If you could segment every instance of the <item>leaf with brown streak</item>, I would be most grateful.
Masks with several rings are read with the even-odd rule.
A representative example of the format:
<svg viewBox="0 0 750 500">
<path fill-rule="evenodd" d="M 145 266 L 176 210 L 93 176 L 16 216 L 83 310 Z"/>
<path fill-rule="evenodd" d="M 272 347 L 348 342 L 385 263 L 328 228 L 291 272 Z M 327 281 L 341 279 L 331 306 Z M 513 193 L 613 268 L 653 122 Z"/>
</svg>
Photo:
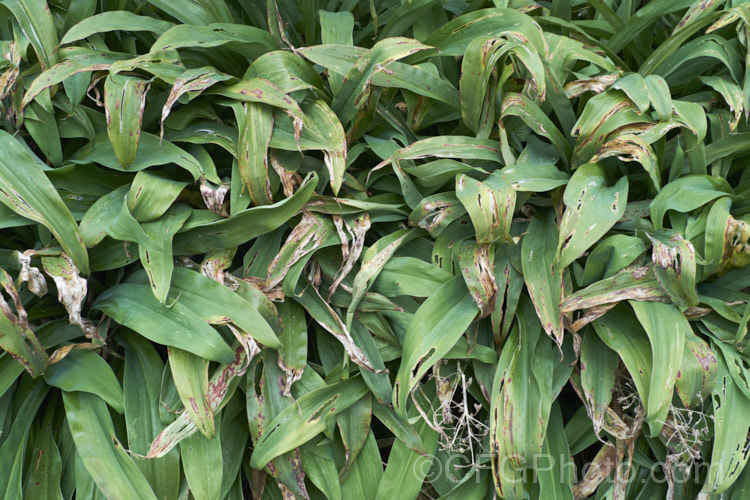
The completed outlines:
<svg viewBox="0 0 750 500">
<path fill-rule="evenodd" d="M 423 198 L 409 216 L 409 224 L 427 230 L 433 237 L 437 237 L 450 223 L 462 216 L 467 212 L 454 194 L 450 193 L 441 193 Z"/>
<path fill-rule="evenodd" d="M 119 74 L 110 74 L 105 81 L 104 92 L 104 104 L 108 136 L 121 167 L 128 167 L 135 161 L 141 130 L 144 109 L 146 101 L 146 94 L 151 84 L 146 80 Z"/>
<path fill-rule="evenodd" d="M 32 250 L 22 253 L 17 251 L 13 254 L 21 267 L 21 270 L 15 284 L 19 289 L 22 283 L 28 282 L 28 290 L 38 297 L 42 297 L 49 291 L 44 276 L 38 268 L 31 266 L 31 256 L 37 252 Z"/>
<path fill-rule="evenodd" d="M 344 279 L 351 271 L 354 265 L 359 259 L 363 250 L 364 244 L 365 236 L 371 225 L 369 214 L 366 212 L 352 218 L 344 218 L 337 215 L 333 215 L 333 221 L 341 241 L 343 264 L 337 273 L 333 282 L 329 288 L 329 300 L 338 287 Z M 350 247 L 349 242 L 349 235 L 352 240 Z"/>
<path fill-rule="evenodd" d="M 456 175 L 456 195 L 470 216 L 476 233 L 476 239 L 479 244 L 491 244 L 500 239 L 506 242 L 511 242 L 510 228 L 516 201 L 516 192 L 509 182 L 505 180 L 500 172 L 496 171 L 483 181 L 478 181 L 464 174 Z"/>
<path fill-rule="evenodd" d="M 653 270 L 653 266 L 644 266 L 642 267 L 628 268 L 621 271 L 611 277 L 597 282 L 566 297 L 559 307 L 565 313 L 581 309 L 586 309 L 627 300 L 670 302 L 669 296 L 660 285 Z"/>
<path fill-rule="evenodd" d="M 87 294 L 87 280 L 79 276 L 79 271 L 68 254 L 62 253 L 58 256 L 42 256 L 42 264 L 46 273 L 54 280 L 58 294 L 58 301 L 64 305 L 68 313 L 70 323 L 80 327 L 88 339 L 95 339 L 104 342 L 98 332 L 98 328 L 90 320 L 83 318 L 81 314 L 83 301 Z"/>
<path fill-rule="evenodd" d="M 301 259 L 318 248 L 332 229 L 330 220 L 322 216 L 304 210 L 302 218 L 289 235 L 278 253 L 269 266 L 266 282 L 263 289 L 268 290 L 272 289 L 283 280 L 293 265 Z"/>
<path fill-rule="evenodd" d="M 212 411 L 217 412 L 228 402 L 227 394 L 236 387 L 237 379 L 245 373 L 249 361 L 244 346 L 239 346 L 235 351 L 235 361 L 229 364 L 220 366 L 209 381 L 207 396 L 208 404 Z M 156 458 L 164 456 L 182 440 L 196 432 L 198 428 L 187 412 L 183 412 L 178 418 L 156 437 L 152 443 L 149 451 L 145 458 Z M 253 355 L 258 353 L 254 351 Z"/>
<path fill-rule="evenodd" d="M 47 365 L 48 358 L 45 350 L 29 326 L 27 314 L 21 302 L 20 296 L 13 283 L 11 276 L 0 267 L 0 285 L 4 291 L 11 299 L 12 306 L 7 302 L 4 294 L 0 291 L 0 342 L 0 347 L 21 364 L 34 378 L 43 373 Z"/>
<path fill-rule="evenodd" d="M 323 299 L 317 289 L 313 286 L 309 286 L 299 294 L 294 297 L 320 325 L 340 342 L 353 362 L 364 369 L 374 373 L 385 373 L 387 370 L 378 370 L 374 368 L 371 362 L 359 346 L 356 345 L 350 333 L 350 331 L 330 304 Z"/>
<path fill-rule="evenodd" d="M 216 83 L 230 79 L 231 77 L 222 73 L 218 72 L 212 67 L 203 67 L 199 68 L 192 68 L 185 71 L 174 81 L 168 97 L 162 109 L 160 123 L 160 137 L 163 137 L 164 129 L 164 122 L 167 118 L 173 106 L 182 95 L 189 93 L 188 100 L 195 98 L 203 91 Z"/>
<path fill-rule="evenodd" d="M 594 494 L 601 483 L 615 470 L 621 459 L 617 452 L 616 448 L 610 444 L 605 444 L 600 449 L 593 461 L 588 467 L 584 476 L 580 482 L 574 485 L 573 492 L 575 500 L 582 500 L 587 498 Z"/>
<path fill-rule="evenodd" d="M 545 215 L 535 215 L 532 219 L 522 243 L 521 252 L 521 259 L 524 278 L 536 312 L 546 333 L 554 339 L 558 346 L 562 345 L 563 331 L 563 314 L 560 305 L 564 290 L 563 277 L 563 270 L 554 265 L 555 250 L 558 240 L 558 231 L 552 210 Z"/>
<path fill-rule="evenodd" d="M 696 261 L 695 250 L 691 242 L 675 231 L 665 229 L 657 232 L 653 236 L 649 236 L 653 246 L 652 254 L 653 266 L 656 278 L 675 304 L 682 307 L 690 307 L 697 306 L 699 302 L 696 290 Z"/>
<path fill-rule="evenodd" d="M 586 92 L 592 92 L 597 95 L 605 90 L 619 79 L 619 74 L 609 74 L 588 79 L 578 80 L 567 83 L 564 88 L 566 96 L 570 99 L 572 99 L 581 95 Z"/>
<path fill-rule="evenodd" d="M 465 241 L 460 244 L 458 259 L 460 268 L 470 294 L 481 311 L 481 317 L 485 317 L 492 313 L 496 304 L 498 289 L 493 271 L 494 265 L 494 252 L 490 254 L 488 245 L 482 245 Z"/>
<path fill-rule="evenodd" d="M 598 152 L 591 158 L 590 162 L 597 162 L 604 158 L 615 156 L 621 161 L 630 162 L 634 161 L 641 164 L 648 174 L 656 189 L 659 190 L 661 186 L 659 175 L 658 161 L 650 145 L 638 136 L 630 134 L 622 134 L 604 143 Z"/>
</svg>

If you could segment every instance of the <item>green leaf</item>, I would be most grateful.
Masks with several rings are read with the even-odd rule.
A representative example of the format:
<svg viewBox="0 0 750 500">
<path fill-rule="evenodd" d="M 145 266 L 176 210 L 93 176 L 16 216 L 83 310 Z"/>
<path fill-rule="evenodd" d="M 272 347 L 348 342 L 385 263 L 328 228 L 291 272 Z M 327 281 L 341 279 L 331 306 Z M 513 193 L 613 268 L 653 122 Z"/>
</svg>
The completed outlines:
<svg viewBox="0 0 750 500">
<path fill-rule="evenodd" d="M 162 140 L 158 136 L 142 131 L 138 143 L 138 153 L 134 160 L 126 167 L 121 166 L 111 142 L 106 134 L 100 134 L 90 146 L 81 150 L 70 159 L 71 163 L 82 164 L 97 163 L 111 169 L 127 172 L 136 172 L 154 166 L 175 163 L 190 173 L 195 181 L 204 175 L 209 180 L 216 183 L 220 183 L 219 179 L 213 174 L 205 171 L 203 166 L 199 160 L 181 148 L 166 140 Z"/>
<path fill-rule="evenodd" d="M 632 263 L 647 250 L 647 246 L 642 239 L 632 236 L 621 234 L 615 234 L 601 240 L 588 255 L 586 262 L 581 285 L 588 285 L 597 280 L 611 277 Z"/>
<path fill-rule="evenodd" d="M 172 250 L 172 239 L 183 225 L 190 215 L 191 211 L 187 205 L 179 203 L 170 207 L 164 215 L 153 221 L 140 225 L 146 238 L 136 240 L 139 244 L 138 249 L 141 262 L 149 277 L 150 284 L 155 297 L 159 302 L 164 303 L 168 294 L 174 266 Z M 154 246 L 153 241 L 159 244 Z"/>
<path fill-rule="evenodd" d="M 176 181 L 145 171 L 140 171 L 135 176 L 128 192 L 126 200 L 128 209 L 138 222 L 150 222 L 162 216 L 177 198 L 188 183 Z"/>
<path fill-rule="evenodd" d="M 10 276 L 6 271 L 0 268 L 0 285 L 13 303 L 14 313 L 4 296 L 0 293 L 0 333 L 0 347 L 16 360 L 34 377 L 41 375 L 47 366 L 48 358 L 47 353 L 29 326 L 27 314 L 22 305 L 21 298 Z"/>
<path fill-rule="evenodd" d="M 677 375 L 675 389 L 683 404 L 686 408 L 697 407 L 702 404 L 703 400 L 708 397 L 716 386 L 718 369 L 717 356 L 705 341 L 691 332 L 686 332 L 685 345 L 679 371 Z"/>
<path fill-rule="evenodd" d="M 491 244 L 498 240 L 506 242 L 511 242 L 510 230 L 516 199 L 516 193 L 511 184 L 504 179 L 501 173 L 496 171 L 483 181 L 478 181 L 463 174 L 456 175 L 456 195 L 466 209 L 471 219 L 476 232 L 476 241 L 480 244 Z"/>
<path fill-rule="evenodd" d="M 57 61 L 57 55 L 55 51 L 58 44 L 58 37 L 51 11 L 45 0 L 4 0 L 0 2 L 11 11 L 22 31 L 34 49 L 43 69 L 50 69 Z"/>
<path fill-rule="evenodd" d="M 645 420 L 648 425 L 652 436 L 658 434 L 664 423 L 671 404 L 676 379 L 682 357 L 686 337 L 692 330 L 685 316 L 673 305 L 654 302 L 631 301 L 630 303 L 634 310 L 639 321 L 649 337 L 653 359 L 653 367 L 646 406 L 646 415 Z M 673 325 L 669 331 L 664 329 L 663 324 Z"/>
<path fill-rule="evenodd" d="M 104 90 L 104 103 L 107 122 L 107 132 L 115 154 L 119 161 L 121 167 L 128 167 L 133 163 L 136 157 L 141 130 L 142 117 L 146 101 L 146 94 L 148 90 L 148 82 L 140 78 L 126 76 L 119 74 L 110 74 L 105 81 Z"/>
<path fill-rule="evenodd" d="M 169 29 L 173 24 L 167 21 L 163 21 L 152 17 L 138 15 L 128 11 L 121 10 L 119 11 L 107 11 L 84 19 L 70 28 L 65 34 L 59 45 L 64 45 L 76 41 L 84 39 L 94 34 L 120 30 L 129 32 L 136 31 L 147 31 L 160 34 Z"/>
<path fill-rule="evenodd" d="M 273 203 L 268 167 L 268 148 L 271 138 L 273 123 L 273 115 L 270 107 L 262 104 L 252 103 L 245 103 L 244 108 L 244 127 L 240 128 L 238 143 L 238 168 L 243 181 L 255 205 L 267 205 Z"/>
<path fill-rule="evenodd" d="M 208 392 L 208 404 L 215 415 L 219 411 L 228 403 L 235 391 L 239 382 L 239 377 L 245 373 L 246 365 L 254 355 L 258 352 L 257 348 L 251 352 L 244 346 L 240 346 L 235 351 L 235 359 L 231 363 L 222 365 L 217 368 L 209 381 Z M 146 458 L 154 458 L 165 457 L 179 442 L 196 433 L 197 427 L 187 412 L 183 412 L 166 427 L 152 442 Z M 174 396 L 170 396 L 176 405 L 178 399 L 175 388 Z"/>
<path fill-rule="evenodd" d="M 62 500 L 63 496 L 60 487 L 60 479 L 62 467 L 62 463 L 58 447 L 54 440 L 51 425 L 45 425 L 40 430 L 35 439 L 32 454 L 36 459 L 30 467 L 25 492 L 27 498 L 43 498 L 53 500 Z"/>
<path fill-rule="evenodd" d="M 182 232 L 177 234 L 173 246 L 173 253 L 177 255 L 190 255 L 229 248 L 233 248 L 258 236 L 269 232 L 279 227 L 297 213 L 311 197 L 317 183 L 318 178 L 313 173 L 292 196 L 272 205 L 250 208 L 233 215 L 229 219 L 205 218 L 199 221 L 196 217 L 188 221 Z"/>
<path fill-rule="evenodd" d="M 262 468 L 272 459 L 297 447 L 311 440 L 326 428 L 330 419 L 349 407 L 362 397 L 367 391 L 367 387 L 361 378 L 356 377 L 322 387 L 309 392 L 297 400 L 297 404 L 292 404 L 280 412 L 267 426 L 265 431 L 255 445 L 250 460 L 251 467 Z"/>
<path fill-rule="evenodd" d="M 253 304 L 227 287 L 192 270 L 179 267 L 174 270 L 172 285 L 174 302 L 181 304 L 204 320 L 212 324 L 222 324 L 231 321 L 238 327 L 244 330 L 260 343 L 271 348 L 280 348 L 281 344 L 274 331 Z"/>
<path fill-rule="evenodd" d="M 611 402 L 619 363 L 619 358 L 616 352 L 607 347 L 593 330 L 589 329 L 582 339 L 580 361 L 581 387 L 587 403 L 586 407 L 597 433 L 601 430 L 605 418 L 605 414 Z"/>
<path fill-rule="evenodd" d="M 556 257 L 556 266 L 561 269 L 571 264 L 606 233 L 623 215 L 626 207 L 628 191 L 628 182 L 626 177 L 621 177 L 613 187 L 606 187 L 607 180 L 604 169 L 600 164 L 589 164 L 579 168 L 572 176 L 566 187 L 563 198 L 566 208 L 560 224 L 560 233 Z"/>
<path fill-rule="evenodd" d="M 652 221 L 657 229 L 662 228 L 664 217 L 668 210 L 673 210 L 684 213 L 694 210 L 715 199 L 731 194 L 731 189 L 726 180 L 705 175 L 691 175 L 674 180 L 664 187 L 654 199 L 650 205 L 650 212 Z"/>
<path fill-rule="evenodd" d="M 31 426 L 39 409 L 50 389 L 45 383 L 33 383 L 22 388 L 23 392 L 23 399 L 19 401 L 18 414 L 24 418 L 18 418 L 9 426 L 9 430 L 0 449 L 0 471 L 0 490 L 10 495 L 6 498 L 20 498 L 22 493 L 22 482 L 24 463 L 24 457 Z"/>
<path fill-rule="evenodd" d="M 535 215 L 532 219 L 522 243 L 521 252 L 521 261 L 525 281 L 537 314 L 546 333 L 555 340 L 558 345 L 562 345 L 563 329 L 563 320 L 560 305 L 563 295 L 563 270 L 554 265 L 555 249 L 559 240 L 558 232 L 552 211 L 545 215 Z"/>
<path fill-rule="evenodd" d="M 307 363 L 308 332 L 304 309 L 295 302 L 286 300 L 277 306 L 283 330 L 279 336 L 279 340 L 282 345 L 279 349 L 279 366 L 287 375 L 286 387 L 291 388 L 292 383 L 300 379 L 303 373 Z"/>
<path fill-rule="evenodd" d="M 49 366 L 44 376 L 46 382 L 50 385 L 69 392 L 80 391 L 94 394 L 100 397 L 119 413 L 124 413 L 124 400 L 123 391 L 117 378 L 111 368 L 106 361 L 93 351 L 81 349 L 73 349 L 66 356 L 56 363 Z"/>
<path fill-rule="evenodd" d="M 158 302 L 148 286 L 132 284 L 120 284 L 107 290 L 99 295 L 93 307 L 103 312 L 122 325 L 132 329 L 147 338 L 159 344 L 177 347 L 213 361 L 228 363 L 234 359 L 234 352 L 224 341 L 219 333 L 210 326 L 187 306 L 178 302 L 168 307 Z"/>
<path fill-rule="evenodd" d="M 727 371 L 726 365 L 722 360 L 719 365 L 718 380 L 712 395 L 712 399 L 714 415 L 714 437 L 711 458 L 711 464 L 706 481 L 703 485 L 701 492 L 709 495 L 718 494 L 726 490 L 736 479 L 744 468 L 749 456 L 749 450 L 747 444 L 747 435 L 750 428 L 750 423 L 745 417 L 750 410 L 750 400 L 735 384 Z"/>
<path fill-rule="evenodd" d="M 199 432 L 186 438 L 180 442 L 180 451 L 184 473 L 191 491 L 196 500 L 219 500 L 222 478 L 222 443 L 220 439 L 210 439 Z"/>
<path fill-rule="evenodd" d="M 458 56 L 463 55 L 469 43 L 479 36 L 497 37 L 506 35 L 521 41 L 531 43 L 538 53 L 546 55 L 546 44 L 541 30 L 531 17 L 514 9 L 496 8 L 474 11 L 455 18 L 436 29 L 427 39 L 423 42 L 438 49 L 442 55 L 451 56 Z"/>
<path fill-rule="evenodd" d="M 0 131 L 0 147 L 4 152 L 0 165 L 0 201 L 18 214 L 42 224 L 56 237 L 63 249 L 73 260 L 80 271 L 85 275 L 89 274 L 88 256 L 78 227 L 72 215 L 43 171 L 40 160 L 33 155 L 28 148 L 11 135 L 4 131 Z"/>
<path fill-rule="evenodd" d="M 437 447 L 438 433 L 429 426 L 426 420 L 421 418 L 414 426 L 415 431 L 420 435 L 428 454 L 421 454 L 409 448 L 400 441 L 396 441 L 390 451 L 386 468 L 380 481 L 375 500 L 387 500 L 394 499 L 405 500 L 418 497 L 423 485 L 424 480 L 430 470 L 430 464 L 434 459 L 433 455 Z"/>
<path fill-rule="evenodd" d="M 208 403 L 209 367 L 209 360 L 178 348 L 169 348 L 169 364 L 177 391 L 183 404 L 191 419 L 201 433 L 209 439 L 215 438 L 216 430 L 214 414 Z"/>
<path fill-rule="evenodd" d="M 24 95 L 21 105 L 22 108 L 32 101 L 44 90 L 62 82 L 76 74 L 107 69 L 116 61 L 129 58 L 129 55 L 106 52 L 96 52 L 86 49 L 75 48 L 66 52 L 65 60 L 49 68 L 34 79 Z"/>
<path fill-rule="evenodd" d="M 634 315 L 624 306 L 617 306 L 600 318 L 594 320 L 592 324 L 598 336 L 609 348 L 617 353 L 622 361 L 633 380 L 637 393 L 647 412 L 654 413 L 650 406 L 650 389 L 654 363 L 650 340 Z M 664 367 L 660 365 L 657 369 L 661 371 Z"/>
<path fill-rule="evenodd" d="M 546 88 L 543 62 L 539 55 L 534 49 L 533 45 L 516 42 L 505 39 L 477 37 L 469 43 L 463 58 L 460 84 L 462 117 L 467 126 L 475 132 L 479 132 L 483 129 L 487 129 L 486 121 L 491 122 L 494 115 L 495 101 L 494 91 L 495 85 L 503 85 L 505 80 L 510 76 L 510 72 L 504 71 L 497 82 L 489 82 L 497 77 L 495 66 L 499 64 L 506 57 L 514 59 L 525 66 L 531 76 L 530 80 L 534 85 L 536 94 L 543 99 Z M 505 62 L 503 66 L 509 65 Z"/>
<path fill-rule="evenodd" d="M 435 362 L 442 358 L 457 342 L 477 315 L 478 309 L 472 297 L 466 291 L 466 286 L 462 277 L 458 276 L 447 282 L 435 291 L 434 295 L 427 299 L 418 309 L 407 331 L 403 342 L 402 357 L 394 387 L 393 399 L 394 407 L 403 417 L 406 413 L 406 405 L 412 391 Z"/>
<path fill-rule="evenodd" d="M 190 26 L 191 22 L 172 27 L 160 36 L 151 47 L 150 51 L 154 52 L 164 50 L 191 47 L 200 47 L 205 48 L 216 47 L 230 43 L 243 44 L 258 44 L 264 51 L 276 49 L 272 38 L 269 33 L 259 28 L 240 24 L 214 23 L 204 26 Z"/>
<path fill-rule="evenodd" d="M 110 415 L 103 400 L 95 395 L 83 392 L 64 392 L 62 396 L 68 422 L 78 454 L 83 464 L 94 480 L 97 486 L 107 498 L 118 499 L 157 499 L 145 478 L 133 461 L 117 440 Z"/>
<path fill-rule="evenodd" d="M 160 422 L 159 409 L 162 404 L 160 397 L 160 388 L 164 365 L 159 355 L 149 341 L 131 332 L 127 332 L 124 336 L 117 337 L 125 349 L 125 366 L 123 374 L 124 411 L 128 440 L 128 446 L 131 452 L 141 455 L 146 455 L 152 442 L 165 426 Z M 178 495 L 180 477 L 179 454 L 175 451 L 161 458 L 137 460 L 136 464 L 151 485 L 157 498 L 174 498 Z"/>
<path fill-rule="evenodd" d="M 559 170 L 553 165 L 520 163 L 522 164 L 511 165 L 504 168 L 500 171 L 502 178 L 512 186 L 514 190 L 521 192 L 542 192 L 551 190 L 564 185 L 568 182 L 569 176 Z"/>
<path fill-rule="evenodd" d="M 340 88 L 334 97 L 331 107 L 340 118 L 342 123 L 347 123 L 352 120 L 361 106 L 368 92 L 368 85 L 375 72 L 382 71 L 380 67 L 387 67 L 392 62 L 424 49 L 428 47 L 413 39 L 395 37 L 377 42 L 352 68 L 347 74 Z"/>
</svg>

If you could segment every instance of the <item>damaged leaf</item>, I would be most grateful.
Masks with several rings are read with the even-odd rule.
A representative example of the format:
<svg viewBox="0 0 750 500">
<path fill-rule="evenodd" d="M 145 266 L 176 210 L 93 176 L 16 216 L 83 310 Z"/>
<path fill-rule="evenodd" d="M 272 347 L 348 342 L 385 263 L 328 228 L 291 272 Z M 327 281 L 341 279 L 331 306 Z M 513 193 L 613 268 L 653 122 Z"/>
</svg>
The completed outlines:
<svg viewBox="0 0 750 500">
<path fill-rule="evenodd" d="M 460 268 L 470 294 L 480 309 L 482 318 L 491 314 L 496 304 L 496 299 L 498 292 L 498 287 L 495 281 L 494 270 L 494 253 L 490 254 L 488 245 L 484 245 L 463 241 L 460 245 L 458 259 Z"/>
<path fill-rule="evenodd" d="M 510 230 L 516 199 L 516 192 L 510 183 L 505 180 L 501 172 L 495 172 L 482 182 L 462 174 L 456 176 L 456 195 L 468 213 L 476 232 L 476 243 L 487 245 L 499 240 L 506 242 L 511 241 Z"/>
<path fill-rule="evenodd" d="M 696 282 L 696 261 L 695 250 L 691 242 L 675 231 L 662 230 L 649 237 L 652 243 L 652 259 L 654 264 L 653 269 L 659 282 L 669 295 L 673 303 L 682 307 L 688 307 L 697 306 L 699 302 L 695 286 Z"/>
<path fill-rule="evenodd" d="M 29 326 L 27 313 L 23 306 L 19 295 L 10 276 L 4 270 L 0 268 L 0 285 L 5 293 L 0 292 L 0 342 L 0 347 L 16 360 L 34 377 L 43 373 L 47 365 L 48 358 L 45 350 Z M 5 297 L 6 293 L 10 299 L 12 306 Z"/>
<path fill-rule="evenodd" d="M 522 243 L 521 252 L 521 262 L 525 282 L 535 309 L 545 331 L 558 345 L 562 345 L 563 335 L 563 312 L 560 305 L 563 295 L 563 271 L 554 264 L 555 248 L 559 239 L 558 232 L 554 218 L 554 213 L 550 211 L 544 215 L 535 215 L 532 219 Z"/>
<path fill-rule="evenodd" d="M 624 269 L 613 276 L 592 284 L 566 297 L 559 306 L 563 312 L 570 312 L 581 309 L 587 309 L 624 300 L 653 301 L 666 302 L 670 300 L 668 295 L 661 286 L 655 274 L 652 265 L 634 268 Z"/>
<path fill-rule="evenodd" d="M 107 125 L 107 132 L 115 154 L 121 166 L 126 167 L 132 164 L 135 160 L 141 131 L 143 114 L 149 85 L 148 81 L 138 78 L 117 74 L 110 74 L 105 81 L 104 92 L 104 106 Z"/>
<path fill-rule="evenodd" d="M 41 260 L 44 270 L 54 281 L 57 289 L 58 301 L 63 304 L 68 313 L 70 323 L 78 325 L 88 338 L 101 340 L 96 325 L 91 321 L 82 317 L 82 304 L 87 294 L 87 280 L 79 276 L 79 272 L 72 260 L 67 254 L 63 253 L 59 256 L 43 256 Z"/>
<path fill-rule="evenodd" d="M 628 182 L 626 177 L 621 177 L 613 187 L 607 187 L 607 178 L 603 166 L 597 163 L 593 163 L 581 167 L 574 173 L 566 187 L 563 198 L 566 208 L 560 223 L 560 233 L 555 262 L 556 268 L 561 269 L 569 265 L 579 257 L 592 245 L 602 237 L 623 215 L 627 202 Z"/>
</svg>

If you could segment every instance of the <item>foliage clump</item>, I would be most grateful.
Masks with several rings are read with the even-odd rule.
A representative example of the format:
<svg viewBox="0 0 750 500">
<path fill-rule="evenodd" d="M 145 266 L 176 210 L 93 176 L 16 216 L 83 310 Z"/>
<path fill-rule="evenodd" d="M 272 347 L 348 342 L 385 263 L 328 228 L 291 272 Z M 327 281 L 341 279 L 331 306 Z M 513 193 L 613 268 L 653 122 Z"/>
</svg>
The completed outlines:
<svg viewBox="0 0 750 500">
<path fill-rule="evenodd" d="M 331 498 L 413 499 L 420 498 L 743 498 L 750 487 L 750 360 L 746 352 L 750 314 L 750 169 L 749 5 L 741 1 L 375 1 L 86 0 L 2 0 L 0 19 L 0 488 L 13 498 Z"/>
</svg>

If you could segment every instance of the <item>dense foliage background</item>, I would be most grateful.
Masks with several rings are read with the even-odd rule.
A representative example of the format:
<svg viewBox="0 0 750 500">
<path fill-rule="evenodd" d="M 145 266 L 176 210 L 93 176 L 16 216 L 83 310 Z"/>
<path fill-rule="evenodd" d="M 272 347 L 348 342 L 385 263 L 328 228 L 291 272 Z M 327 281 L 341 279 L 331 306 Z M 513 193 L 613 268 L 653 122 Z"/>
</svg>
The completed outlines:
<svg viewBox="0 0 750 500">
<path fill-rule="evenodd" d="M 529 0 L 266 0 L 0 0 L 0 229 L 0 490 L 5 498 L 218 499 L 253 498 L 476 499 L 493 498 L 747 498 L 750 413 L 750 358 L 745 351 L 750 310 L 750 168 L 749 5 L 739 1 Z"/>
</svg>

